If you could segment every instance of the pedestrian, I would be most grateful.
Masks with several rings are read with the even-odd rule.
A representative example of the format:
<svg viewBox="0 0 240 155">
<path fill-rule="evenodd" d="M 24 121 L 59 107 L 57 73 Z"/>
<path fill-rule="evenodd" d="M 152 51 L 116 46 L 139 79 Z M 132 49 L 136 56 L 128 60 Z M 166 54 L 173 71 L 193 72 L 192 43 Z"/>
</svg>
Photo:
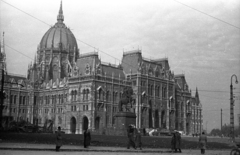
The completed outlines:
<svg viewBox="0 0 240 155">
<path fill-rule="evenodd" d="M 203 131 L 201 136 L 200 134 L 199 141 L 201 152 L 201 154 L 205 154 L 206 147 L 207 141 L 207 137 Z"/>
<path fill-rule="evenodd" d="M 135 138 L 135 140 L 136 150 L 138 146 L 140 149 L 141 150 L 142 150 L 142 146 L 141 137 L 141 133 L 139 129 L 137 129 L 137 132 Z"/>
<path fill-rule="evenodd" d="M 90 146 L 91 139 L 91 135 L 89 129 L 86 129 L 84 132 L 84 148 L 88 148 L 89 144 Z"/>
<path fill-rule="evenodd" d="M 176 141 L 176 132 L 175 130 L 172 134 L 171 144 L 171 148 L 172 152 L 175 151 Z"/>
<path fill-rule="evenodd" d="M 176 132 L 176 136 L 175 145 L 175 153 L 176 151 L 177 153 L 178 149 L 181 154 L 181 134 L 178 132 Z"/>
<path fill-rule="evenodd" d="M 56 150 L 57 152 L 60 151 L 60 147 L 62 146 L 62 137 L 61 132 L 61 128 L 59 125 L 58 130 L 56 133 Z"/>
<path fill-rule="evenodd" d="M 135 149 L 136 149 L 134 141 L 134 129 L 132 125 L 129 125 L 127 132 L 128 140 L 128 144 L 127 149 L 130 149 L 130 145 L 131 146 Z"/>
<path fill-rule="evenodd" d="M 143 128 L 143 136 L 146 136 L 146 130 L 147 129 Z"/>
</svg>

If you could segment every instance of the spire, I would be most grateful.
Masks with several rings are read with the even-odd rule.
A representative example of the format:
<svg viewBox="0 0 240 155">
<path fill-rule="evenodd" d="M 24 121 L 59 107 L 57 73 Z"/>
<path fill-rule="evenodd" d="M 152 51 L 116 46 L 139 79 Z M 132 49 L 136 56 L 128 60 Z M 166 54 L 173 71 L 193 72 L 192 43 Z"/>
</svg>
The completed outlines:
<svg viewBox="0 0 240 155">
<path fill-rule="evenodd" d="M 7 70 L 6 64 L 7 66 L 6 61 L 5 47 L 4 38 L 4 31 L 3 33 L 3 37 L 2 46 L 0 41 L 0 57 L 2 65 L 2 70 L 3 68 L 6 72 L 7 71 L 6 68 Z"/>
<path fill-rule="evenodd" d="M 62 1 L 61 1 L 59 13 L 57 17 L 58 24 L 59 23 L 63 23 L 64 19 L 62 7 Z"/>
<path fill-rule="evenodd" d="M 1 52 L 3 55 L 5 60 L 5 48 L 4 35 L 4 31 L 3 34 L 3 43 Z"/>
<path fill-rule="evenodd" d="M 197 86 L 196 88 L 196 92 L 195 97 L 199 98 L 197 97 L 199 97 L 198 92 Z"/>
</svg>

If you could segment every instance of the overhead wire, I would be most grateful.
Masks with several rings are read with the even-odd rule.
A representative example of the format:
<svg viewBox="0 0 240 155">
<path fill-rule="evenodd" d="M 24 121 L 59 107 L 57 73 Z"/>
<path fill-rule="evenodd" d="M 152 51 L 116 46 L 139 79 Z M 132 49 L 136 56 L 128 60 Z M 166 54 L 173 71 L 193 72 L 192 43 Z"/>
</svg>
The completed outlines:
<svg viewBox="0 0 240 155">
<path fill-rule="evenodd" d="M 49 26 L 51 26 L 51 25 L 38 18 L 37 18 L 26 12 L 18 8 L 13 5 L 2 0 L 1 1 L 14 8 L 22 12 L 39 21 Z M 208 14 L 196 9 L 189 6 L 185 4 L 175 0 L 174 1 L 179 3 L 192 9 L 209 16 L 214 18 L 215 19 L 219 20 L 225 23 L 227 23 L 227 22 L 224 21 L 210 15 L 208 15 Z M 75 39 L 82 43 L 92 48 L 96 49 L 96 47 L 94 47 L 94 46 L 87 43 L 77 38 Z M 33 59 L 19 51 L 13 48 L 6 44 L 5 45 L 9 48 L 10 48 L 15 51 L 31 59 L 32 61 Z M 121 60 L 103 51 L 98 49 L 98 51 L 107 55 L 111 57 L 116 60 L 121 61 Z M 220 92 L 224 93 L 228 91 L 224 91 L 208 90 L 199 90 L 197 91 L 213 92 Z M 121 62 L 123 63 L 136 69 L 138 68 L 136 68 L 130 64 L 129 64 L 125 62 Z M 219 98 L 214 98 L 216 99 L 221 99 L 226 100 L 228 99 Z M 202 95 L 204 96 L 212 98 L 213 98 L 215 97 L 209 97 L 211 96 Z M 229 25 L 233 26 L 237 28 L 239 28 L 235 26 L 228 23 Z M 240 92 L 233 92 L 236 93 L 240 93 Z M 68 32 L 64 32 L 63 31 L 61 32 L 66 33 Z M 193 89 L 192 91 L 194 91 Z"/>
<path fill-rule="evenodd" d="M 32 58 L 21 52 L 13 48 L 5 43 L 4 45 L 13 50 L 19 53 L 32 60 L 34 60 Z"/>
<path fill-rule="evenodd" d="M 24 13 L 37 20 L 49 26 L 51 26 L 51 25 L 43 21 L 38 18 L 37 18 L 26 12 L 8 3 L 2 0 L 1 1 L 16 9 Z M 96 47 L 85 42 L 77 38 L 75 39 L 82 43 L 94 49 L 95 51 Z M 98 50 L 99 52 L 104 53 L 104 54 L 109 56 L 110 57 L 111 57 L 116 60 L 121 61 L 121 60 L 103 51 L 99 49 Z M 123 63 L 128 65 L 134 68 L 136 68 L 130 64 L 129 64 L 125 62 L 123 62 Z M 66 34 L 68 34 L 73 35 L 70 33 L 66 33 L 68 32 L 60 31 Z"/>
<path fill-rule="evenodd" d="M 240 27 L 238 27 L 230 23 L 218 18 L 208 14 L 204 12 L 190 6 L 176 0 L 172 0 L 178 3 L 191 9 L 201 13 L 205 15 L 215 19 L 224 23 L 231 26 L 240 30 Z"/>
</svg>

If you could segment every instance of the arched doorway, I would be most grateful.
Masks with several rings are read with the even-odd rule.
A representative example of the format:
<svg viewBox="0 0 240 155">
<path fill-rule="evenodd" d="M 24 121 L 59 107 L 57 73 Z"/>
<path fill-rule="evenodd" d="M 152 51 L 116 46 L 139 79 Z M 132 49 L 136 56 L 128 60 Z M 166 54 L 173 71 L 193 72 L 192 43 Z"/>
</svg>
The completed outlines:
<svg viewBox="0 0 240 155">
<path fill-rule="evenodd" d="M 165 118 L 165 112 L 164 109 L 161 113 L 161 126 L 162 128 L 166 128 L 166 124 L 165 121 L 167 121 L 163 118 Z"/>
<path fill-rule="evenodd" d="M 151 99 L 149 102 L 149 128 L 150 128 L 154 127 L 152 125 L 153 122 L 152 121 L 152 108 Z"/>
<path fill-rule="evenodd" d="M 84 115 L 83 119 L 82 123 L 83 121 L 82 128 L 83 132 L 84 130 L 88 129 L 88 124 L 89 122 L 87 117 L 85 116 Z"/>
<path fill-rule="evenodd" d="M 74 134 L 75 134 L 76 130 L 76 121 L 75 117 L 72 117 L 71 119 L 70 128 L 70 132 Z"/>
<path fill-rule="evenodd" d="M 100 117 L 96 117 L 95 120 L 95 129 L 98 130 L 100 126 L 99 127 L 100 123 Z"/>
<path fill-rule="evenodd" d="M 155 110 L 155 128 L 159 128 L 159 115 L 158 110 Z"/>
</svg>

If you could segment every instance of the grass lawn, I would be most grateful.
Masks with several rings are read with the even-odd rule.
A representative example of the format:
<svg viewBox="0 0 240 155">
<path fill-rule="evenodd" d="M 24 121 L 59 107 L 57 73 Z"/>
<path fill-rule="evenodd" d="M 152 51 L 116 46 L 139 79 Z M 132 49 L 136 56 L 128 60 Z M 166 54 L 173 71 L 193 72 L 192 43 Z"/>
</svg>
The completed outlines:
<svg viewBox="0 0 240 155">
<path fill-rule="evenodd" d="M 54 144 L 56 139 L 55 134 L 47 133 L 49 134 L 37 133 L 0 133 L 0 138 L 4 142 L 30 143 L 49 144 Z M 118 136 L 96 135 L 92 135 L 92 145 L 99 146 L 113 146 L 126 147 L 127 145 L 127 137 L 123 136 Z M 171 146 L 171 137 L 163 136 L 158 137 L 156 136 L 152 137 L 146 136 L 148 137 L 142 137 L 142 139 L 143 147 L 154 148 L 170 148 Z M 208 137 L 208 143 L 207 145 L 208 149 L 231 149 L 232 147 L 229 142 L 227 138 L 214 138 Z M 83 135 L 75 134 L 63 134 L 64 144 L 73 145 L 83 145 Z M 198 149 L 198 138 L 196 137 L 182 137 L 182 141 L 181 146 L 184 149 Z"/>
</svg>

